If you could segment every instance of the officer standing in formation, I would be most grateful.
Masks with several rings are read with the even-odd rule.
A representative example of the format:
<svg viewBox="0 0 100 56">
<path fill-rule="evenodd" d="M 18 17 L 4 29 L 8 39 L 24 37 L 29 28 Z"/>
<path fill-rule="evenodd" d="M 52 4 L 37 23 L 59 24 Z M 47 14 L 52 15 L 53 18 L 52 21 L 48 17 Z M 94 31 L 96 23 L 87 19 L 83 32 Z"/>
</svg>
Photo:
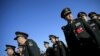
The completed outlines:
<svg viewBox="0 0 100 56">
<path fill-rule="evenodd" d="M 12 45 L 6 45 L 6 50 L 4 51 L 6 51 L 8 56 L 19 56 L 15 51 L 15 49 L 16 47 Z"/>
<path fill-rule="evenodd" d="M 66 51 L 66 55 L 69 56 L 70 54 L 69 55 L 69 50 L 67 46 L 62 42 L 64 41 L 59 40 L 59 37 L 56 37 L 56 41 L 59 45 L 61 43 L 63 47 L 61 48 L 64 48 Z"/>
<path fill-rule="evenodd" d="M 36 41 L 34 41 L 31 39 L 26 39 L 28 38 L 28 34 L 23 32 L 15 32 L 16 36 L 14 39 L 15 40 L 17 40 L 18 44 L 24 46 L 24 48 L 23 52 L 24 56 L 40 56 L 40 52 L 39 48 L 35 42 Z"/>
<path fill-rule="evenodd" d="M 79 53 L 79 49 L 77 48 L 80 48 L 80 43 L 78 41 L 77 37 L 75 37 L 76 35 L 75 36 L 74 31 L 72 27 L 73 26 L 71 26 L 74 20 L 73 21 L 73 17 L 71 13 L 72 13 L 69 8 L 64 8 L 61 13 L 61 16 L 63 19 L 68 21 L 68 24 L 67 25 L 62 27 L 65 37 L 67 45 L 68 43 L 68 47 L 70 50 L 70 54 L 73 55 L 77 55 L 75 54 Z M 77 51 L 76 52 L 76 50 L 77 50 Z"/>
<path fill-rule="evenodd" d="M 91 18 L 89 19 L 92 19 L 99 28 L 100 30 L 100 21 L 96 18 L 98 18 L 97 14 L 95 12 L 91 12 L 87 15 Z"/>
<path fill-rule="evenodd" d="M 55 56 L 54 53 L 54 52 L 53 48 L 49 46 L 49 42 L 45 41 L 44 40 L 44 45 L 46 49 L 46 51 L 45 56 Z"/>
<path fill-rule="evenodd" d="M 67 54 L 65 46 L 63 42 L 58 42 L 56 38 L 58 37 L 54 35 L 49 35 L 49 39 L 53 44 L 53 48 L 55 55 L 56 56 L 66 56 L 66 52 Z"/>
<path fill-rule="evenodd" d="M 100 20 L 99 20 L 100 15 L 95 12 L 90 12 L 88 15 L 90 17 L 89 23 L 91 28 L 92 28 L 93 31 L 94 31 L 94 34 L 96 35 L 95 39 L 97 42 L 99 48 L 99 53 L 100 53 Z M 100 55 L 100 54 L 99 55 Z"/>
</svg>

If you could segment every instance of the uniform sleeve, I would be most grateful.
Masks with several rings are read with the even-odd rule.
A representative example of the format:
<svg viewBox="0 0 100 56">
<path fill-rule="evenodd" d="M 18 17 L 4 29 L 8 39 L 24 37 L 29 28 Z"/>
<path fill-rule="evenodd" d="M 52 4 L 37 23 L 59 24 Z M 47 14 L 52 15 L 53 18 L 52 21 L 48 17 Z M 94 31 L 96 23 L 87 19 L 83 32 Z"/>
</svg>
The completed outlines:
<svg viewBox="0 0 100 56">
<path fill-rule="evenodd" d="M 29 56 L 39 56 L 40 55 L 39 50 L 39 49 L 36 44 L 33 40 L 29 40 L 27 43 L 27 47 L 29 54 Z"/>
<path fill-rule="evenodd" d="M 62 56 L 66 56 L 66 49 L 63 45 L 63 42 L 59 41 L 58 44 L 60 51 L 60 52 Z"/>
<path fill-rule="evenodd" d="M 68 27 L 64 26 L 63 25 L 62 29 L 65 36 L 65 37 L 69 37 L 69 32 Z"/>
</svg>

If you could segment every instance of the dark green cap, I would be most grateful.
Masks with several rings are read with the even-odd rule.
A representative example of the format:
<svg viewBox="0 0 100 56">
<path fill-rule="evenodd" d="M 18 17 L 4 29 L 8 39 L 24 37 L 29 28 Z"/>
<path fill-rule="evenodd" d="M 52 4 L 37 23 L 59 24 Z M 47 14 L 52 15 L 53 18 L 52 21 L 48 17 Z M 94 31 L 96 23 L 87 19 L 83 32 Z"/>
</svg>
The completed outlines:
<svg viewBox="0 0 100 56">
<path fill-rule="evenodd" d="M 15 49 L 16 47 L 12 45 L 6 45 L 6 47 L 5 51 L 7 51 L 7 49 L 13 49 L 15 52 Z"/>
<path fill-rule="evenodd" d="M 26 33 L 17 31 L 16 33 L 15 31 L 16 37 L 15 36 L 14 40 L 18 40 L 16 39 L 21 36 L 25 37 L 26 40 L 28 38 L 28 34 Z"/>
<path fill-rule="evenodd" d="M 49 35 L 49 40 L 51 40 L 51 38 L 55 38 L 56 40 L 57 36 L 53 35 Z"/>
<path fill-rule="evenodd" d="M 96 12 L 91 12 L 87 15 L 91 18 L 94 16 L 97 16 Z"/>
<path fill-rule="evenodd" d="M 61 18 L 65 18 L 65 16 L 71 13 L 71 12 L 70 8 L 64 8 L 61 13 Z"/>
<path fill-rule="evenodd" d="M 47 44 L 49 44 L 49 42 L 45 41 L 44 40 L 44 45 Z"/>
<path fill-rule="evenodd" d="M 77 16 L 78 17 L 86 16 L 88 15 L 84 12 L 79 12 Z"/>
</svg>

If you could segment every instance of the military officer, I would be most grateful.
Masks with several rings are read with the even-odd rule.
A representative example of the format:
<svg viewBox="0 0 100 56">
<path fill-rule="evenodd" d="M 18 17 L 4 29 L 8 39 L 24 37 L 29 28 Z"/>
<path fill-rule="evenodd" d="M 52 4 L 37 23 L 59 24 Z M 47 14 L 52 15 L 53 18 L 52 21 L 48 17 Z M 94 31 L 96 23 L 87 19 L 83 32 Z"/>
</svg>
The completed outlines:
<svg viewBox="0 0 100 56">
<path fill-rule="evenodd" d="M 49 41 L 50 39 L 53 44 L 53 48 L 55 53 L 55 56 L 66 56 L 66 50 L 65 45 L 64 47 L 62 42 L 60 42 L 56 41 L 56 37 L 57 38 L 55 35 L 49 35 Z"/>
<path fill-rule="evenodd" d="M 45 41 L 44 40 L 44 45 L 46 49 L 46 54 L 44 55 L 49 56 L 54 56 L 54 52 L 53 48 L 49 46 L 49 42 Z"/>
<path fill-rule="evenodd" d="M 66 56 L 69 56 L 70 54 L 70 52 L 68 46 L 67 46 L 62 42 L 64 41 L 59 40 L 59 37 L 56 37 L 56 40 L 59 45 L 61 43 L 66 51 Z"/>
<path fill-rule="evenodd" d="M 40 52 L 39 48 L 36 43 L 36 42 L 31 39 L 26 39 L 28 38 L 28 34 L 26 33 L 17 31 L 16 33 L 15 31 L 16 37 L 13 39 L 18 41 L 17 42 L 20 44 L 18 45 L 23 45 L 24 47 L 24 48 L 23 52 L 24 56 L 40 56 Z"/>
<path fill-rule="evenodd" d="M 61 18 L 63 18 L 63 19 L 68 21 L 66 26 L 63 26 L 62 29 L 64 33 L 66 42 L 67 43 L 70 50 L 70 52 L 71 56 L 75 55 L 79 52 L 78 49 L 80 48 L 80 44 L 78 40 L 75 36 L 75 33 L 74 35 L 71 25 L 72 21 L 73 23 L 73 18 L 72 13 L 70 9 L 71 8 L 64 8 L 61 12 Z M 76 52 L 76 50 L 77 50 L 77 51 Z"/>
<path fill-rule="evenodd" d="M 4 51 L 7 51 L 7 55 L 10 56 L 19 56 L 15 51 L 15 49 L 16 47 L 12 45 L 6 45 L 6 50 Z"/>
<path fill-rule="evenodd" d="M 77 16 L 78 18 L 83 20 L 87 22 L 88 21 L 87 16 L 88 15 L 84 12 L 79 12 Z"/>
<path fill-rule="evenodd" d="M 87 15 L 91 18 L 89 19 L 92 19 L 99 28 L 100 30 L 100 22 L 97 18 L 97 16 L 96 12 L 91 12 Z"/>
</svg>

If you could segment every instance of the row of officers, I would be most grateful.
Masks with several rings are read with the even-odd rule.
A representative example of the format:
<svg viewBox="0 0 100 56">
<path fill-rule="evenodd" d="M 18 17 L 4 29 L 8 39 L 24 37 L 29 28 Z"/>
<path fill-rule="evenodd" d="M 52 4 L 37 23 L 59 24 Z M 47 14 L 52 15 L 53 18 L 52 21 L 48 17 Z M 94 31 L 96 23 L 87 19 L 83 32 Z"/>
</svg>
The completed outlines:
<svg viewBox="0 0 100 56">
<path fill-rule="evenodd" d="M 68 45 L 68 47 L 70 50 L 70 55 L 73 56 L 88 56 L 86 55 L 100 56 L 100 14 L 98 14 L 95 12 L 90 12 L 88 15 L 84 12 L 79 12 L 77 16 L 77 18 L 73 19 L 73 16 L 71 11 L 70 8 L 64 8 L 61 13 L 61 18 L 62 18 L 68 22 L 67 25 L 63 26 L 62 29 L 65 36 L 66 41 Z M 87 19 L 90 18 L 90 20 Z"/>
<path fill-rule="evenodd" d="M 18 32 L 15 32 L 16 35 L 16 37 L 14 38 L 14 40 L 17 40 L 17 43 L 18 43 L 18 51 L 16 52 L 15 49 L 16 47 L 12 45 L 10 45 L 8 44 L 6 45 L 6 49 L 5 50 L 7 52 L 8 56 L 42 56 L 42 53 L 40 53 L 40 50 L 37 44 L 36 44 L 36 42 L 33 40 L 32 39 L 28 39 L 28 34 L 23 32 L 19 32 L 19 31 Z M 65 51 L 66 48 L 65 44 L 62 41 L 59 41 L 59 37 L 57 37 L 55 35 L 49 35 L 49 40 L 51 40 L 52 43 L 53 43 L 53 47 L 51 47 L 49 46 L 49 42 L 46 41 L 44 41 L 44 46 L 45 46 L 45 48 L 47 48 L 46 52 L 45 52 L 45 54 L 43 54 L 43 56 L 58 56 L 60 54 L 60 56 L 65 55 L 66 54 L 66 51 Z M 63 49 L 63 52 L 62 52 Z M 60 49 L 62 49 L 60 50 Z M 59 46 L 58 46 L 59 45 Z M 64 54 L 63 54 L 64 53 Z"/>
<path fill-rule="evenodd" d="M 77 18 L 73 19 L 72 13 L 70 9 L 71 8 L 64 8 L 61 12 L 61 18 L 62 18 L 67 21 L 67 25 L 63 26 L 62 29 L 65 36 L 65 41 L 66 39 L 67 46 L 62 42 L 64 41 L 60 41 L 58 37 L 54 35 L 49 35 L 49 40 L 53 43 L 52 47 L 49 47 L 49 42 L 45 41 L 44 42 L 44 46 L 46 47 L 46 51 L 44 55 L 45 56 L 83 56 L 87 55 L 100 56 L 100 14 L 98 14 L 94 12 L 90 12 L 88 15 L 84 12 L 79 12 L 77 16 Z M 28 39 L 28 34 L 23 32 L 15 32 L 16 36 L 14 39 L 15 41 L 16 39 L 19 47 L 18 50 L 19 48 L 19 52 L 15 52 L 15 46 L 11 45 L 6 45 L 6 50 L 4 51 L 7 51 L 8 56 L 40 56 L 40 50 L 38 46 L 34 40 L 30 39 Z M 88 16 L 91 19 L 89 20 L 88 21 Z"/>
</svg>

